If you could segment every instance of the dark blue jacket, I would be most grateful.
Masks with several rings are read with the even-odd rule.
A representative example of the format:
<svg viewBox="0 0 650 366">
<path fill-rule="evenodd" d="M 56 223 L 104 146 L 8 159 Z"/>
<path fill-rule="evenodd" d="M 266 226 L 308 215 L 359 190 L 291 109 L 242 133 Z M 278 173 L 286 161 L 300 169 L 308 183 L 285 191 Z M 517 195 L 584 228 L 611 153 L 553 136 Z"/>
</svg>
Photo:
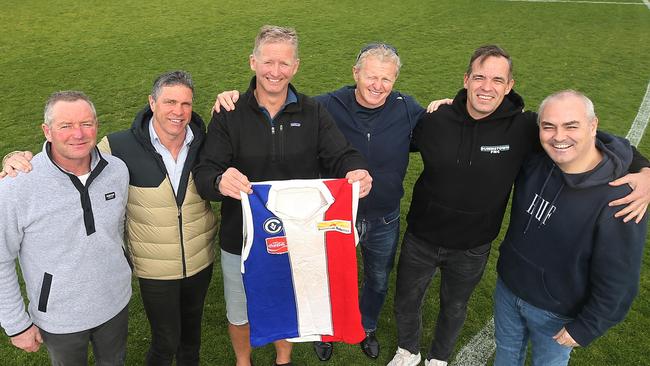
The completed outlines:
<svg viewBox="0 0 650 366">
<path fill-rule="evenodd" d="M 354 116 L 360 107 L 356 102 L 354 94 L 355 86 L 347 86 L 337 90 L 314 98 L 322 103 L 333 117 L 338 127 L 353 147 L 363 154 L 369 164 L 369 171 L 373 179 L 372 188 L 369 195 L 360 201 L 359 217 L 369 219 L 382 217 L 398 209 L 404 192 L 402 184 L 409 161 L 409 148 L 412 131 L 424 110 L 412 97 L 394 91 L 388 96 L 379 116 L 368 126 Z"/>
<path fill-rule="evenodd" d="M 595 169 L 581 174 L 564 174 L 544 152 L 533 156 L 526 161 L 516 180 L 509 228 L 501 247 L 497 268 L 500 278 L 514 294 L 536 307 L 573 318 L 566 326 L 567 331 L 582 347 L 587 345 L 625 317 L 638 290 L 639 274 L 648 216 L 639 225 L 632 222 L 625 223 L 613 215 L 621 207 L 609 207 L 607 203 L 630 193 L 629 186 L 612 187 L 607 183 L 627 173 L 634 152 L 626 140 L 599 132 L 595 143 L 605 158 Z"/>
</svg>

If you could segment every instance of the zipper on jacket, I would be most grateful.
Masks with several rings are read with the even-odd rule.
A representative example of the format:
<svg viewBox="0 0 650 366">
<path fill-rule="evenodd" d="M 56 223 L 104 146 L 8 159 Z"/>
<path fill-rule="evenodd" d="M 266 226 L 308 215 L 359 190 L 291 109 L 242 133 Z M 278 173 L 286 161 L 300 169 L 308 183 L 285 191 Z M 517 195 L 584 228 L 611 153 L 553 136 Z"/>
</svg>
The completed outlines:
<svg viewBox="0 0 650 366">
<path fill-rule="evenodd" d="M 272 161 L 275 161 L 276 159 L 275 136 L 275 127 L 272 123 L 271 127 L 271 131 L 272 137 L 271 141 L 272 145 L 272 150 L 271 155 Z"/>
<path fill-rule="evenodd" d="M 370 149 L 371 133 L 368 131 L 366 135 L 367 137 L 367 155 L 366 155 L 369 159 L 370 155 Z"/>
<path fill-rule="evenodd" d="M 182 211 L 181 206 L 177 205 L 178 213 L 179 234 L 180 238 L 181 255 L 182 263 L 183 278 L 187 277 L 186 271 L 186 267 L 185 254 L 184 247 L 183 226 Z"/>
<path fill-rule="evenodd" d="M 186 266 L 184 246 L 183 228 L 182 211 L 182 205 L 179 205 L 177 201 L 177 196 L 170 178 L 169 174 L 166 169 L 163 162 L 161 167 L 164 171 L 170 185 L 171 190 L 174 197 L 174 202 L 176 203 L 178 215 L 177 214 L 178 220 L 179 237 L 180 243 L 181 252 L 182 274 L 183 278 L 187 277 L 186 272 Z M 162 160 L 161 154 L 157 154 L 160 159 Z"/>
<path fill-rule="evenodd" d="M 285 150 L 283 132 L 283 124 L 280 124 L 279 127 L 279 136 L 280 160 L 284 160 Z"/>
</svg>

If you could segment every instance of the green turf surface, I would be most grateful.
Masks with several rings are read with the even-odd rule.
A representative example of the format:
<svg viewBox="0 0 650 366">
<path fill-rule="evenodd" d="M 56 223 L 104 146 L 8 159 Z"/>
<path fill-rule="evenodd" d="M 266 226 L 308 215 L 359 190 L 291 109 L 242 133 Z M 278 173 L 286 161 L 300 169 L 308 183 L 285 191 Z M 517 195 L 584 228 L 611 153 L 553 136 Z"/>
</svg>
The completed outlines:
<svg viewBox="0 0 650 366">
<path fill-rule="evenodd" d="M 112 1 L 44 1 L 0 2 L 0 66 L 4 96 L 0 110 L 0 155 L 18 148 L 39 150 L 43 140 L 40 126 L 45 98 L 54 90 L 77 89 L 85 91 L 95 102 L 101 126 L 100 135 L 128 127 L 135 113 L 145 104 L 154 77 L 167 70 L 182 69 L 192 72 L 196 85 L 194 110 L 208 119 L 213 98 L 220 90 L 246 87 L 251 74 L 247 60 L 256 32 L 263 23 L 294 26 L 300 37 L 301 66 L 293 82 L 299 91 L 313 95 L 352 83 L 351 68 L 358 51 L 366 42 L 385 41 L 396 46 L 404 64 L 396 89 L 416 97 L 423 104 L 441 97 L 452 97 L 462 85 L 462 76 L 472 50 L 483 43 L 498 43 L 514 56 L 516 90 L 526 98 L 528 108 L 535 108 L 543 97 L 558 89 L 573 88 L 586 92 L 595 103 L 602 128 L 625 135 L 638 110 L 650 77 L 650 10 L 639 0 L 637 5 L 479 1 L 266 1 L 164 1 L 150 2 Z M 626 321 L 584 350 L 577 350 L 572 357 L 572 365 L 648 365 L 650 315 L 650 254 L 645 253 L 640 293 Z M 205 365 L 229 365 L 234 358 L 227 333 L 220 272 L 216 269 L 205 310 L 202 360 Z M 389 298 L 381 317 L 379 338 L 383 348 L 379 360 L 370 362 L 355 346 L 337 345 L 330 365 L 386 364 L 396 348 L 396 332 L 392 310 L 393 276 Z M 466 325 L 460 337 L 458 349 L 483 327 L 492 314 L 491 295 L 495 280 L 496 244 L 483 280 L 472 299 Z M 128 365 L 140 365 L 149 342 L 148 325 L 135 281 L 131 308 Z M 5 336 L 0 343 L 0 365 L 47 365 L 46 351 L 28 355 L 13 348 Z M 436 296 L 428 296 L 424 308 L 423 351 L 429 346 L 437 303 Z M 296 345 L 293 358 L 297 365 L 319 365 L 309 344 Z M 413 154 L 402 211 L 407 212 L 411 188 L 420 168 L 419 158 Z M 273 347 L 255 350 L 253 357 L 257 365 L 272 365 Z M 650 142 L 643 140 L 638 148 L 650 157 Z M 436 280 L 430 294 L 437 292 Z"/>
</svg>

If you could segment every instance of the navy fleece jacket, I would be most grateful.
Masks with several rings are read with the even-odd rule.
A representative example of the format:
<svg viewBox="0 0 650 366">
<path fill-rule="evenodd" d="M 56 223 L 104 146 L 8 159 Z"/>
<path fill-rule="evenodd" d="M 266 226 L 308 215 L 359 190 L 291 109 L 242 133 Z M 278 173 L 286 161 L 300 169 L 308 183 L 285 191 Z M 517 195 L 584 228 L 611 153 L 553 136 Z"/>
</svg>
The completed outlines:
<svg viewBox="0 0 650 366">
<path fill-rule="evenodd" d="M 536 307 L 573 318 L 565 327 L 571 336 L 582 346 L 586 346 L 625 317 L 638 290 L 640 265 L 647 227 L 647 214 L 641 224 L 625 223 L 613 215 L 621 208 L 607 206 L 611 200 L 627 195 L 630 190 L 628 186 L 612 187 L 607 183 L 627 173 L 632 157 L 632 149 L 626 140 L 599 132 L 595 143 L 604 157 L 597 167 L 583 174 L 564 174 L 546 154 L 537 154 L 526 161 L 516 180 L 510 223 L 507 234 L 500 248 L 498 271 L 500 278 L 514 294 Z"/>
<path fill-rule="evenodd" d="M 382 217 L 398 209 L 404 192 L 402 184 L 404 179 L 409 160 L 409 149 L 412 132 L 424 110 L 412 97 L 393 90 L 388 96 L 377 116 L 371 123 L 367 124 L 360 120 L 356 114 L 362 108 L 355 100 L 355 86 L 347 86 L 337 90 L 314 98 L 323 104 L 334 119 L 338 127 L 353 147 L 363 154 L 369 166 L 369 171 L 373 179 L 372 189 L 367 197 L 359 202 L 359 216 L 369 219 Z"/>
</svg>

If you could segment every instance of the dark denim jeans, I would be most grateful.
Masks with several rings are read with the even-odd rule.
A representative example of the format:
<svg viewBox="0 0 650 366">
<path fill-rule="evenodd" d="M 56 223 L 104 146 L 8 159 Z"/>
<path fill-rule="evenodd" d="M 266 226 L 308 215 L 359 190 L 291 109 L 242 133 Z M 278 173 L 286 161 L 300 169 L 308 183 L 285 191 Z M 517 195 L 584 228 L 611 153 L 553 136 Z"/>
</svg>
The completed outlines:
<svg viewBox="0 0 650 366">
<path fill-rule="evenodd" d="M 503 282 L 499 279 L 496 286 L 494 297 L 495 306 L 494 311 L 495 322 L 496 348 L 495 366 L 511 366 L 524 365 L 527 353 L 529 339 L 532 347 L 532 366 L 563 366 L 568 364 L 572 348 L 558 344 L 553 338 L 567 323 L 572 322 L 571 318 L 538 308 L 526 302 L 511 292 Z"/>
<path fill-rule="evenodd" d="M 395 311 L 398 333 L 398 346 L 414 354 L 419 353 L 422 323 L 421 318 L 421 308 L 424 296 L 437 270 L 440 270 L 441 283 L 440 288 L 440 308 L 437 319 L 433 341 L 426 359 L 448 360 L 453 350 L 466 316 L 468 301 L 474 289 L 481 279 L 490 252 L 491 242 L 468 250 L 455 250 L 436 246 L 418 238 L 407 231 L 404 238 L 398 263 L 397 278 L 397 286 L 395 298 Z"/>
<path fill-rule="evenodd" d="M 177 366 L 199 365 L 199 353 L 201 341 L 201 323 L 205 299 L 213 271 L 213 264 L 210 265 L 193 276 L 176 280 L 158 280 L 139 278 L 140 289 L 143 303 L 151 329 L 152 341 L 146 357 L 146 366 L 158 366 L 171 365 L 175 354 Z"/>
<path fill-rule="evenodd" d="M 362 219 L 357 220 L 356 226 L 360 237 L 360 243 L 364 267 L 363 281 L 360 300 L 360 309 L 363 327 L 367 331 L 374 331 L 377 327 L 378 318 L 385 300 L 387 293 L 390 273 L 392 270 L 399 237 L 400 223 L 400 214 L 399 209 L 383 217 L 370 220 Z"/>
</svg>

